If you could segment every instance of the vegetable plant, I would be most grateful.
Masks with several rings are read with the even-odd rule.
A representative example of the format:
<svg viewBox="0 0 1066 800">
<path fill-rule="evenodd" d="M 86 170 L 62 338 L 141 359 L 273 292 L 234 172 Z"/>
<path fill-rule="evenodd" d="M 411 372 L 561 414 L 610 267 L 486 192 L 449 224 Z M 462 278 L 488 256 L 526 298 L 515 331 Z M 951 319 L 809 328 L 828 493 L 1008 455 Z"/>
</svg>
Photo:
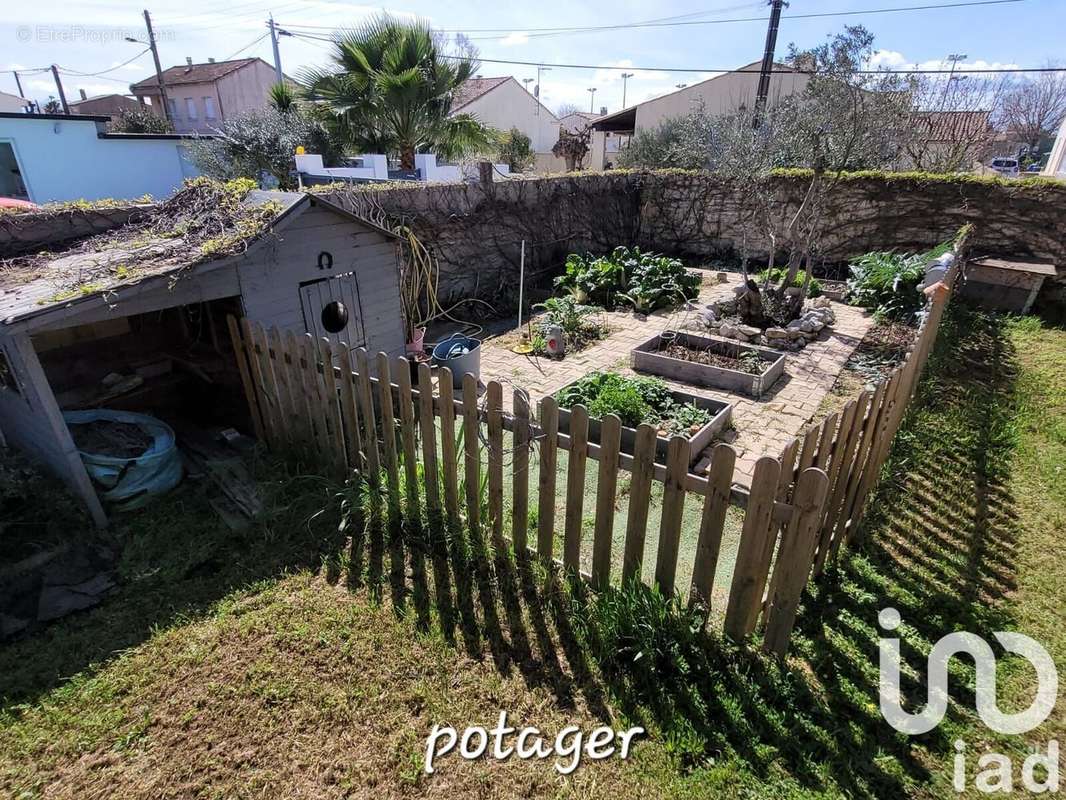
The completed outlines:
<svg viewBox="0 0 1066 800">
<path fill-rule="evenodd" d="M 652 253 L 643 252 L 638 248 L 616 247 L 609 256 L 594 257 L 590 255 L 569 254 L 566 262 L 565 273 L 554 281 L 557 288 L 566 290 L 579 302 L 594 301 L 610 309 L 620 305 L 628 305 L 641 312 L 647 312 L 695 298 L 699 293 L 700 277 L 688 272 L 679 260 Z"/>
<path fill-rule="evenodd" d="M 629 377 L 613 372 L 592 372 L 556 393 L 555 398 L 561 407 L 570 408 L 576 405 L 585 405 L 591 417 L 600 418 L 607 414 L 616 414 L 626 427 L 635 427 L 644 421 L 668 433 L 685 433 L 710 421 L 712 416 L 707 410 L 690 403 L 681 403 L 674 399 L 665 383 L 661 379 L 643 376 Z"/>
<path fill-rule="evenodd" d="M 918 286 L 924 276 L 926 267 L 931 261 L 950 250 L 952 243 L 948 241 L 927 252 L 918 254 L 904 254 L 888 251 L 877 251 L 868 253 L 856 259 L 849 264 L 851 275 L 847 283 L 847 301 L 873 311 L 880 317 L 910 322 L 916 313 L 924 306 L 925 298 Z"/>
</svg>

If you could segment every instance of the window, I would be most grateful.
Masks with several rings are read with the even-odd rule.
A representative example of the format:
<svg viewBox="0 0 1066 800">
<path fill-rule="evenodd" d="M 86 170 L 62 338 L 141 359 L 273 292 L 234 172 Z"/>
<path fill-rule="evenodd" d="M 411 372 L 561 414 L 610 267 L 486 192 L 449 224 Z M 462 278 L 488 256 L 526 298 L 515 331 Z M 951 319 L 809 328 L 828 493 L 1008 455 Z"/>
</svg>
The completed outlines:
<svg viewBox="0 0 1066 800">
<path fill-rule="evenodd" d="M 173 99 L 167 99 L 167 105 L 169 113 L 171 119 L 177 119 L 178 115 L 177 104 Z"/>
<path fill-rule="evenodd" d="M 206 120 L 216 120 L 216 114 L 214 98 L 208 97 L 204 97 L 203 102 Z"/>
<path fill-rule="evenodd" d="M 186 98 L 185 100 L 187 119 L 191 121 L 199 119 L 198 118 L 196 103 L 194 98 Z"/>
</svg>

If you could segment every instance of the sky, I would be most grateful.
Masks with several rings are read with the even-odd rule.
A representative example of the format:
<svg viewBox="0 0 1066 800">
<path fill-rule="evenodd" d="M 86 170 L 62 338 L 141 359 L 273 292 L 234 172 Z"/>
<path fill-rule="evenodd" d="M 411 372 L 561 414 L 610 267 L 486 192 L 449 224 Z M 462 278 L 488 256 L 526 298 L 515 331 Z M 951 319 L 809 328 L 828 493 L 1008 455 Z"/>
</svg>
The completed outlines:
<svg viewBox="0 0 1066 800">
<path fill-rule="evenodd" d="M 4 0 L 0 13 L 0 91 L 17 92 L 12 70 L 22 71 L 23 94 L 42 103 L 57 91 L 47 66 L 58 63 L 68 100 L 75 100 L 82 89 L 89 95 L 129 92 L 128 85 L 153 74 L 151 55 L 124 38 L 146 39 L 142 10 L 149 4 L 164 68 L 184 63 L 255 55 L 274 63 L 265 21 L 271 13 L 281 28 L 304 35 L 280 37 L 280 55 L 285 73 L 298 78 L 303 68 L 328 64 L 330 45 L 303 36 L 326 36 L 337 27 L 350 27 L 381 11 L 425 18 L 442 31 L 467 34 L 481 53 L 480 75 L 537 79 L 537 66 L 492 63 L 491 59 L 540 63 L 590 65 L 581 69 L 557 67 L 541 72 L 541 100 L 554 111 L 565 103 L 613 111 L 623 108 L 623 71 L 635 74 L 624 83 L 627 106 L 762 58 L 769 9 L 766 0 L 667 0 L 663 2 L 554 0 L 506 4 L 491 0 L 417 1 L 374 6 L 334 0 L 84 0 L 20 2 Z M 878 13 L 874 10 L 965 2 L 961 0 L 791 0 L 781 20 L 777 54 L 782 57 L 790 43 L 809 48 L 847 25 L 862 24 L 876 35 L 874 63 L 890 68 L 941 65 L 948 54 L 965 55 L 958 67 L 1039 66 L 1051 61 L 1066 63 L 1066 0 L 1015 0 L 985 5 Z M 536 29 L 621 26 L 654 21 L 651 27 L 546 34 Z M 802 18 L 804 14 L 837 14 L 845 15 Z"/>
</svg>

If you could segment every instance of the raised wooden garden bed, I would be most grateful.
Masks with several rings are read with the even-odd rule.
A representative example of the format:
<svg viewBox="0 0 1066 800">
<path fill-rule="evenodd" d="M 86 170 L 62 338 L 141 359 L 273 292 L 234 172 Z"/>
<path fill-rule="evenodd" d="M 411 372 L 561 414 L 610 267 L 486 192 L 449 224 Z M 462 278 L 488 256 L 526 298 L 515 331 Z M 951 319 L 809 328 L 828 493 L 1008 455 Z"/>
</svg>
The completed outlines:
<svg viewBox="0 0 1066 800">
<path fill-rule="evenodd" d="M 687 437 L 690 444 L 690 466 L 698 461 L 703 450 L 713 442 L 715 438 L 730 426 L 733 404 L 709 398 L 698 397 L 684 392 L 670 391 L 671 396 L 678 402 L 687 404 L 694 403 L 697 407 L 705 409 L 713 415 L 710 421 L 693 434 Z M 621 426 L 620 449 L 622 453 L 632 456 L 635 448 L 636 428 Z M 570 409 L 559 406 L 558 411 L 558 428 L 561 433 L 570 434 Z M 659 435 L 656 441 L 656 462 L 664 464 L 670 437 Z M 600 444 L 600 419 L 590 417 L 589 423 L 588 442 L 596 444 Z"/>
<path fill-rule="evenodd" d="M 683 332 L 666 331 L 651 338 L 631 351 L 631 365 L 635 370 L 654 374 L 677 381 L 758 396 L 767 391 L 784 372 L 785 357 L 783 353 L 766 348 L 749 345 L 726 339 L 714 338 Z M 758 374 L 671 356 L 663 351 L 673 344 L 694 351 L 710 351 L 727 359 L 738 359 L 745 353 L 755 354 L 764 367 Z"/>
</svg>

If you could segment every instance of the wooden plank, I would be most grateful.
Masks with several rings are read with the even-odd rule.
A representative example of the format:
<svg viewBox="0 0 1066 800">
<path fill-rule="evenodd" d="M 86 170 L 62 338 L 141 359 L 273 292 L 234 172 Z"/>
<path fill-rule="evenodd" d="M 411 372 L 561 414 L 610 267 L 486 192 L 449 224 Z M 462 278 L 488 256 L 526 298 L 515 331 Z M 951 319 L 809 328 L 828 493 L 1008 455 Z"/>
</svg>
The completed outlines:
<svg viewBox="0 0 1066 800">
<path fill-rule="evenodd" d="M 231 314 L 227 314 L 227 321 L 240 378 L 250 413 L 254 436 L 264 442 L 266 436 L 255 385 L 253 382 L 249 364 L 249 351 L 248 344 L 242 336 L 236 318 Z"/>
<path fill-rule="evenodd" d="M 854 402 L 848 434 L 841 454 L 834 461 L 830 492 L 826 505 L 823 524 L 823 539 L 830 544 L 839 512 L 854 465 L 854 458 L 861 435 L 867 410 L 873 395 L 864 390 Z"/>
<path fill-rule="evenodd" d="M 314 425 L 315 437 L 315 458 L 320 461 L 332 459 L 331 443 L 326 418 L 326 406 L 322 379 L 317 366 L 318 360 L 314 341 L 309 335 L 298 336 L 303 372 L 303 384 L 310 417 Z"/>
<path fill-rule="evenodd" d="M 664 494 L 655 575 L 655 580 L 663 594 L 668 596 L 674 593 L 682 517 L 686 492 L 685 483 L 689 462 L 689 442 L 684 437 L 674 435 L 669 442 L 666 459 L 667 474 L 664 484 Z"/>
<path fill-rule="evenodd" d="M 369 483 L 373 486 L 378 486 L 381 464 L 378 443 L 378 428 L 370 376 L 369 356 L 365 347 L 359 347 L 354 352 L 356 365 L 355 388 L 362 420 L 361 441 Z"/>
<path fill-rule="evenodd" d="M 762 604 L 778 529 L 772 517 L 775 496 L 780 484 L 787 485 L 782 466 L 776 459 L 765 455 L 756 462 L 747 509 L 745 515 L 730 591 L 725 622 L 725 633 L 738 642 L 754 630 Z"/>
<path fill-rule="evenodd" d="M 512 543 L 517 555 L 526 556 L 528 542 L 529 455 L 531 432 L 529 414 L 529 397 L 525 391 L 516 387 L 513 392 L 513 400 L 512 475 Z"/>
<path fill-rule="evenodd" d="M 611 550 L 613 531 L 619 456 L 621 437 L 621 421 L 615 414 L 608 414 L 602 418 L 600 428 L 600 446 L 593 549 L 592 574 L 592 585 L 598 589 L 606 589 L 610 582 Z"/>
<path fill-rule="evenodd" d="M 862 541 L 861 523 L 869 497 L 877 483 L 883 466 L 889 454 L 895 431 L 893 427 L 897 405 L 902 403 L 899 393 L 902 375 L 898 370 L 890 380 L 886 395 L 889 399 L 885 406 L 871 453 L 867 470 L 854 506 L 849 534 L 857 544 Z"/>
<path fill-rule="evenodd" d="M 292 389 L 294 406 L 298 419 L 298 428 L 300 439 L 300 453 L 313 456 L 317 449 L 317 443 L 313 407 L 310 402 L 309 390 L 310 386 L 309 380 L 302 356 L 303 351 L 302 336 L 298 339 L 294 331 L 288 330 L 283 333 L 284 346 L 287 356 L 290 385 Z"/>
<path fill-rule="evenodd" d="M 419 425 L 422 443 L 423 472 L 427 499 L 427 511 L 432 525 L 439 524 L 441 516 L 441 500 L 436 440 L 436 427 L 434 411 L 432 378 L 430 364 L 423 362 L 418 365 L 419 405 Z"/>
<path fill-rule="evenodd" d="M 377 365 L 379 401 L 383 445 L 390 507 L 397 512 L 399 508 L 399 471 L 396 441 L 396 428 L 394 416 L 394 401 L 391 378 L 391 366 L 389 356 L 380 351 L 377 355 Z"/>
<path fill-rule="evenodd" d="M 538 484 L 538 521 L 537 552 L 542 559 L 551 560 L 553 555 L 555 519 L 558 419 L 558 407 L 554 398 L 548 396 L 541 399 L 539 408 L 541 435 L 539 439 L 540 466 Z"/>
<path fill-rule="evenodd" d="M 564 545 L 563 566 L 577 574 L 580 568 L 580 553 L 583 517 L 583 505 L 587 456 L 588 415 L 587 410 L 583 405 L 577 405 L 571 408 L 570 425 L 570 445 L 568 463 L 564 528 Z"/>
<path fill-rule="evenodd" d="M 480 535 L 480 428 L 477 392 L 477 380 L 472 374 L 468 373 L 463 376 L 463 435 L 465 459 L 465 490 L 468 524 L 475 536 Z"/>
<path fill-rule="evenodd" d="M 851 455 L 856 426 L 855 417 L 860 404 L 856 399 L 848 402 L 841 413 L 839 429 L 834 443 L 832 456 L 827 474 L 828 484 L 827 499 L 823 509 L 822 524 L 819 535 L 815 563 L 815 575 L 822 575 L 827 558 L 832 528 L 826 525 L 837 482 L 842 471 L 842 466 Z"/>
<path fill-rule="evenodd" d="M 709 473 L 708 490 L 705 494 L 693 571 L 689 605 L 702 604 L 709 614 L 711 608 L 712 590 L 719 557 L 726 515 L 730 502 L 730 491 L 736 455 L 732 447 L 720 443 L 713 450 Z"/>
<path fill-rule="evenodd" d="M 459 465 L 457 457 L 457 448 L 455 428 L 455 409 L 452 371 L 445 366 L 438 369 L 438 388 L 440 404 L 440 413 L 442 465 L 445 513 L 450 526 L 457 527 L 459 523 L 458 476 Z"/>
<path fill-rule="evenodd" d="M 643 422 L 636 430 L 629 496 L 629 505 L 623 562 L 623 583 L 633 580 L 639 580 L 641 576 L 650 500 L 650 491 L 654 475 L 654 466 L 657 432 L 654 427 Z"/>
<path fill-rule="evenodd" d="M 863 431 L 863 436 L 856 459 L 856 468 L 853 472 L 838 526 L 837 534 L 842 537 L 835 544 L 834 556 L 845 539 L 850 541 L 855 531 L 855 519 L 861 490 L 874 468 L 873 461 L 879 433 L 888 404 L 887 400 L 888 382 L 882 382 L 877 388 Z"/>
<path fill-rule="evenodd" d="M 420 524 L 421 517 L 417 469 L 416 428 L 414 413 L 410 365 L 407 359 L 400 357 L 395 360 L 395 374 L 398 387 L 398 399 L 400 414 L 400 427 L 407 505 L 407 513 L 411 524 Z"/>
<path fill-rule="evenodd" d="M 350 358 L 350 349 L 346 343 L 342 343 L 338 353 L 339 369 L 337 380 L 340 390 L 340 404 L 349 468 L 365 476 L 366 466 L 363 462 L 363 457 L 359 417 L 359 410 L 353 383 L 354 378 Z"/>
<path fill-rule="evenodd" d="M 300 426 L 301 415 L 293 394 L 291 379 L 291 373 L 286 352 L 280 331 L 273 326 L 267 332 L 268 346 L 272 354 L 274 372 L 277 383 L 282 415 L 285 421 L 287 445 L 295 450 L 300 446 L 302 437 Z"/>
<path fill-rule="evenodd" d="M 266 385 L 266 378 L 263 372 L 263 366 L 252 330 L 252 322 L 247 318 L 243 316 L 240 320 L 242 337 L 248 354 L 252 382 L 255 387 L 257 402 L 263 426 L 264 440 L 268 446 L 272 447 L 276 440 L 275 422 Z"/>
<path fill-rule="evenodd" d="M 290 439 L 290 421 L 284 413 L 283 394 L 280 388 L 279 379 L 271 353 L 267 333 L 263 326 L 253 322 L 250 327 L 260 367 L 272 428 L 272 441 L 276 447 L 284 447 Z"/>
<path fill-rule="evenodd" d="M 825 470 L 828 465 L 834 437 L 837 431 L 839 415 L 838 413 L 832 413 L 826 418 L 821 427 L 822 432 L 819 440 L 817 452 L 813 465 L 821 469 Z"/>
<path fill-rule="evenodd" d="M 325 391 L 324 399 L 326 407 L 327 421 L 330 428 L 330 441 L 336 467 L 342 474 L 346 471 L 345 446 L 339 403 L 339 393 L 334 365 L 332 346 L 328 338 L 324 337 L 318 340 L 319 355 L 322 366 L 322 379 Z"/>
<path fill-rule="evenodd" d="M 791 487 L 796 478 L 796 462 L 799 455 L 800 443 L 799 438 L 792 438 L 784 449 L 780 459 L 779 482 L 776 494 L 777 501 L 786 502 L 790 493 Z"/>
<path fill-rule="evenodd" d="M 780 579 L 774 581 L 776 588 L 771 600 L 763 646 L 766 651 L 783 657 L 787 651 L 802 593 L 809 579 L 828 481 L 824 471 L 811 467 L 801 474 L 794 493 L 795 514 L 782 543 L 782 548 L 775 565 L 775 572 L 781 571 Z"/>
<path fill-rule="evenodd" d="M 488 453 L 488 491 L 490 528 L 493 542 L 499 547 L 503 547 L 503 432 L 502 409 L 502 385 L 494 379 L 487 384 L 486 401 L 487 409 Z"/>
<path fill-rule="evenodd" d="M 799 456 L 797 469 L 799 473 L 808 468 L 813 464 L 817 446 L 821 433 L 821 426 L 812 426 L 806 432 L 802 440 L 802 445 Z"/>
</svg>

